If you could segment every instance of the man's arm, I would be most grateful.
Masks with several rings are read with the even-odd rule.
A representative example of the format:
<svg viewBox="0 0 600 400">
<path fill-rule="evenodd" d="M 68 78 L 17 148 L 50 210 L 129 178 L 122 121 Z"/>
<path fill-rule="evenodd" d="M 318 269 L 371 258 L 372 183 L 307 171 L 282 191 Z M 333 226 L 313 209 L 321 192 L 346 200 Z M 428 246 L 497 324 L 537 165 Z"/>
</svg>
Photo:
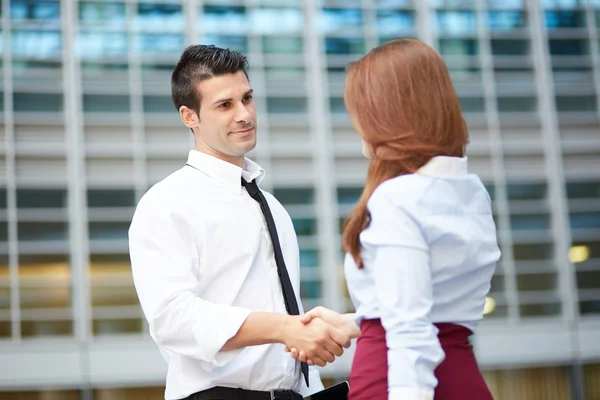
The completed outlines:
<svg viewBox="0 0 600 400">
<path fill-rule="evenodd" d="M 308 324 L 303 324 L 301 316 L 295 316 L 273 313 L 252 312 L 246 319 L 235 336 L 228 340 L 221 349 L 223 351 L 232 350 L 249 346 L 273 343 L 281 343 L 287 346 L 292 345 L 302 349 L 307 354 L 311 354 L 310 358 L 316 365 L 323 366 L 328 362 L 333 362 L 336 356 L 343 355 L 343 347 L 350 347 L 350 338 L 339 330 L 321 320 L 315 320 Z"/>
<path fill-rule="evenodd" d="M 143 311 L 149 323 L 152 336 L 160 346 L 172 352 L 203 361 L 206 368 L 225 365 L 239 352 L 230 350 L 240 349 L 246 346 L 273 343 L 281 343 L 297 346 L 314 355 L 316 360 L 329 360 L 340 351 L 339 345 L 345 345 L 347 340 L 324 324 L 303 327 L 299 321 L 300 317 L 271 313 L 254 313 L 248 309 L 212 303 L 199 297 L 200 285 L 197 277 L 193 271 L 193 260 L 195 249 L 195 239 L 187 224 L 171 211 L 169 205 L 154 198 L 144 198 L 138 206 L 129 231 L 130 252 L 134 282 Z M 329 354 L 323 353 L 322 349 L 329 350 Z"/>
</svg>

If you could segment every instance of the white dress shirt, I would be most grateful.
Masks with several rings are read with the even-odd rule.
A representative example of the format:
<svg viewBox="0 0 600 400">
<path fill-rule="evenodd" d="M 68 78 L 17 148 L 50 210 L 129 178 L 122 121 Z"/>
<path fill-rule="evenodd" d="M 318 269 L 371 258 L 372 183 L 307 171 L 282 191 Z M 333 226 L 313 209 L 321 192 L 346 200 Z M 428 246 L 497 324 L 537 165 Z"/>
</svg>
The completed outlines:
<svg viewBox="0 0 600 400">
<path fill-rule="evenodd" d="M 149 325 L 151 335 L 168 364 L 165 400 L 183 399 L 193 393 L 216 386 L 236 387 L 253 390 L 290 389 L 306 396 L 323 389 L 317 370 L 310 368 L 310 391 L 306 386 L 297 361 L 293 360 L 281 344 L 253 346 L 231 351 L 220 351 L 223 345 L 234 336 L 252 311 L 286 313 L 271 240 L 259 204 L 241 187 L 241 177 L 259 183 L 265 174 L 261 167 L 247 158 L 245 171 L 232 164 L 193 150 L 189 152 L 188 164 L 152 187 L 139 202 L 129 232 L 129 243 L 134 282 L 142 308 Z M 302 313 L 299 291 L 299 252 L 297 239 L 290 216 L 271 194 L 264 192 L 275 221 L 286 265 Z"/>
<path fill-rule="evenodd" d="M 500 256 L 489 195 L 479 177 L 467 172 L 467 158 L 437 156 L 416 173 L 390 179 L 379 186 L 367 202 L 371 218 L 369 226 L 360 235 L 364 268 L 359 270 L 350 255 L 346 256 L 345 269 L 350 294 L 356 308 L 356 320 L 380 318 L 385 329 L 388 352 L 388 385 L 389 399 L 416 400 L 432 400 L 437 382 L 433 372 L 445 356 L 437 337 L 438 329 L 432 324 L 444 322 L 460 324 L 474 331 L 482 317 L 486 296 L 489 291 L 491 279 Z"/>
</svg>

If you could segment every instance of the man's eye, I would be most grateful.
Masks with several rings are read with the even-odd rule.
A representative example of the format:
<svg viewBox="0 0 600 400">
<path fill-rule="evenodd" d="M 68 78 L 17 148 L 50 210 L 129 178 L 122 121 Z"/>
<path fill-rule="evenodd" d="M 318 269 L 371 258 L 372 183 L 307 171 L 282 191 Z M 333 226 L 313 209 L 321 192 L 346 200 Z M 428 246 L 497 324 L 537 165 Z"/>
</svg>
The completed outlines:
<svg viewBox="0 0 600 400">
<path fill-rule="evenodd" d="M 250 95 L 248 97 L 247 95 L 244 99 L 245 102 L 251 101 L 250 100 L 254 97 Z"/>
<path fill-rule="evenodd" d="M 221 103 L 219 106 L 219 108 L 228 108 L 230 104 L 229 102 L 224 102 L 226 103 Z"/>
</svg>

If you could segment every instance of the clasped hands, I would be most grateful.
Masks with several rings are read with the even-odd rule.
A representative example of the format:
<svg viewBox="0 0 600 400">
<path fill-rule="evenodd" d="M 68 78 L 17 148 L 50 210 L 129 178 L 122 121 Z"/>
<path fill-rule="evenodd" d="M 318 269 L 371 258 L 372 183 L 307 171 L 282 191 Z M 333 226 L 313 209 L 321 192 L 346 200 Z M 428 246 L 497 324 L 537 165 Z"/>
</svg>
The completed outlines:
<svg viewBox="0 0 600 400">
<path fill-rule="evenodd" d="M 354 314 L 341 314 L 323 307 L 319 306 L 296 319 L 297 326 L 291 330 L 285 344 L 285 351 L 290 353 L 293 358 L 312 365 L 324 366 L 343 354 L 344 348 L 350 347 L 350 340 L 359 336 L 360 331 L 354 320 Z"/>
</svg>

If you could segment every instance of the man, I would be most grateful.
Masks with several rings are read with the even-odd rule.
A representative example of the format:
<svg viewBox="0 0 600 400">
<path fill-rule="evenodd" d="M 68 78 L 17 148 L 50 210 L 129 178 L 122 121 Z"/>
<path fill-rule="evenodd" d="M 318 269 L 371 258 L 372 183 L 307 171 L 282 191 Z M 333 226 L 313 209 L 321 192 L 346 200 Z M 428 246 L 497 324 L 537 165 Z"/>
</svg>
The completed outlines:
<svg viewBox="0 0 600 400">
<path fill-rule="evenodd" d="M 303 398 L 323 388 L 317 371 L 312 366 L 309 371 L 283 351 L 286 347 L 301 350 L 312 363 L 322 366 L 333 361 L 349 344 L 349 335 L 318 318 L 303 322 L 299 306 L 299 254 L 297 240 L 290 217 L 278 201 L 269 193 L 262 193 L 276 228 L 275 239 L 256 185 L 264 177 L 264 170 L 244 156 L 256 145 L 256 111 L 246 71 L 246 57 L 236 52 L 211 46 L 194 45 L 184 51 L 172 75 L 172 97 L 183 123 L 194 133 L 195 147 L 190 151 L 187 164 L 151 188 L 139 202 L 129 232 L 131 261 L 135 286 L 153 338 L 168 364 L 165 399 L 235 399 Z"/>
</svg>

